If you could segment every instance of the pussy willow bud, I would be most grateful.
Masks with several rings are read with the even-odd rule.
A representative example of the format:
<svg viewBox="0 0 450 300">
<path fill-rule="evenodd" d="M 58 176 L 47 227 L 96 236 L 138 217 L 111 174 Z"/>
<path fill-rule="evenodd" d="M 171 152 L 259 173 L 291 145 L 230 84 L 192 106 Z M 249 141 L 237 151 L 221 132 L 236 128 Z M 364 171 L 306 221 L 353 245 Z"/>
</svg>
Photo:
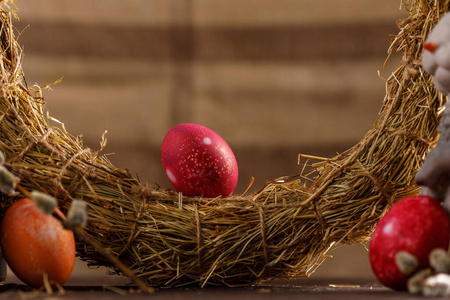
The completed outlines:
<svg viewBox="0 0 450 300">
<path fill-rule="evenodd" d="M 30 198 L 34 204 L 43 214 L 48 215 L 53 214 L 54 211 L 57 204 L 57 200 L 53 197 L 49 195 L 42 192 L 36 191 L 32 191 L 30 194 Z"/>
<path fill-rule="evenodd" d="M 19 181 L 17 177 L 7 170 L 4 166 L 0 165 L 0 192 L 7 195 L 13 195 L 15 192 L 15 188 L 18 182 Z"/>
<path fill-rule="evenodd" d="M 405 251 L 400 251 L 396 253 L 395 257 L 395 261 L 401 273 L 408 275 L 412 274 L 417 268 L 419 264 L 417 258 L 413 255 Z"/>
<path fill-rule="evenodd" d="M 445 250 L 440 248 L 437 248 L 432 251 L 429 256 L 429 261 L 431 266 L 436 272 L 441 273 L 449 273 L 450 271 L 450 257 L 449 253 Z"/>
<path fill-rule="evenodd" d="M 70 226 L 77 227 L 84 227 L 87 225 L 88 217 L 86 209 L 86 204 L 84 201 L 78 200 L 73 200 L 73 201 L 67 215 L 66 223 Z"/>
<path fill-rule="evenodd" d="M 407 286 L 409 292 L 413 294 L 418 294 L 422 292 L 423 290 L 423 286 L 426 279 L 430 277 L 432 273 L 430 269 L 425 269 L 416 273 L 410 278 L 408 279 Z"/>
<path fill-rule="evenodd" d="M 0 165 L 4 165 L 5 161 L 5 157 L 3 152 L 1 150 L 0 153 Z"/>
</svg>

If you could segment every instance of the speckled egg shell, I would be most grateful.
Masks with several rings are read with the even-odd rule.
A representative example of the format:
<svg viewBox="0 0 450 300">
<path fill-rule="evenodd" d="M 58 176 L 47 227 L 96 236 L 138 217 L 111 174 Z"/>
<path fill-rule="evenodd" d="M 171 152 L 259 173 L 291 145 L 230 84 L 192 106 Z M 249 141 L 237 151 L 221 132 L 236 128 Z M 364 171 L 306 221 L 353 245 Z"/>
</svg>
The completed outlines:
<svg viewBox="0 0 450 300">
<path fill-rule="evenodd" d="M 236 159 L 231 149 L 224 139 L 210 129 L 201 125 L 190 123 L 183 123 L 172 128 L 166 135 L 163 141 L 161 149 L 161 158 L 164 170 L 167 177 L 174 188 L 176 190 L 187 196 L 200 196 L 211 198 L 222 196 L 227 197 L 235 190 L 238 179 L 238 167 Z"/>
</svg>

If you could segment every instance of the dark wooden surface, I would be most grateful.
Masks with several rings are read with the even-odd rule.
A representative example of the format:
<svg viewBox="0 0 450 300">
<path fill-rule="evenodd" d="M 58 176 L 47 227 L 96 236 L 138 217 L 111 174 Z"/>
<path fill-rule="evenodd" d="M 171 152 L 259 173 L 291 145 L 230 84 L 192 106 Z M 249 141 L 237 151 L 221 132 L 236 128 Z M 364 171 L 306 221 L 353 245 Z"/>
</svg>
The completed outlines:
<svg viewBox="0 0 450 300">
<path fill-rule="evenodd" d="M 23 285 L 15 278 L 9 279 L 0 288 L 0 299 L 87 299 L 120 299 L 125 297 L 136 299 L 166 299 L 175 300 L 180 299 L 184 300 L 195 299 L 232 299 L 236 300 L 245 299 L 319 299 L 363 299 L 367 300 L 374 299 L 416 299 L 420 297 L 406 293 L 390 290 L 371 280 L 351 279 L 323 279 L 305 278 L 286 281 L 276 280 L 250 287 L 229 288 L 219 287 L 195 288 L 197 287 L 184 288 L 158 289 L 151 295 L 140 294 L 133 286 L 126 285 L 126 280 L 116 277 L 82 277 L 71 278 L 70 284 L 64 285 L 64 292 L 56 291 L 50 295 L 42 291 L 35 290 Z"/>
</svg>

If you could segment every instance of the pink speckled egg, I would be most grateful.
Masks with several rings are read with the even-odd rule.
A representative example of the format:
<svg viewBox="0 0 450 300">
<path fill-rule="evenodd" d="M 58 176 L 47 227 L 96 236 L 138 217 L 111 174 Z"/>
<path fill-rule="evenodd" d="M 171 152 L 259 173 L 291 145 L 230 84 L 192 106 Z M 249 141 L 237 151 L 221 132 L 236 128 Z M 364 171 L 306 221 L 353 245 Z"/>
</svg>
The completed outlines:
<svg viewBox="0 0 450 300">
<path fill-rule="evenodd" d="M 238 179 L 238 167 L 236 159 L 231 149 L 224 139 L 212 130 L 201 125 L 190 123 L 183 123 L 172 128 L 166 135 L 163 141 L 161 151 L 161 158 L 163 167 L 166 175 L 174 189 L 187 196 L 202 196 L 208 198 L 212 198 L 221 196 L 226 197 L 233 193 L 236 187 Z"/>
</svg>

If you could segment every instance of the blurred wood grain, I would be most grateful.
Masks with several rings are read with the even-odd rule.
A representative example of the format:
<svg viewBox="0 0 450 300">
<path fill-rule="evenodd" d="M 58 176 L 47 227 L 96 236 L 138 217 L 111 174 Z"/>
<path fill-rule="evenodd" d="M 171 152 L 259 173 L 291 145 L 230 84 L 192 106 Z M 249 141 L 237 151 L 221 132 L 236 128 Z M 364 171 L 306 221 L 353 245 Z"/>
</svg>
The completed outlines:
<svg viewBox="0 0 450 300">
<path fill-rule="evenodd" d="M 164 187 L 170 187 L 162 169 L 159 150 L 164 134 L 173 126 L 182 122 L 200 123 L 216 131 L 228 142 L 235 153 L 239 164 L 240 178 L 236 194 L 244 191 L 253 175 L 256 179 L 252 191 L 259 189 L 268 180 L 301 172 L 301 167 L 297 166 L 297 153 L 305 153 L 329 157 L 352 146 L 371 128 L 385 95 L 383 77 L 387 78 L 398 63 L 398 55 L 394 55 L 387 67 L 383 68 L 392 36 L 397 33 L 396 21 L 406 15 L 400 9 L 400 1 L 384 0 L 250 0 L 246 1 L 228 0 L 45 0 L 25 1 L 17 0 L 20 21 L 14 21 L 25 55 L 23 64 L 28 84 L 44 84 L 64 77 L 63 81 L 45 94 L 47 108 L 52 116 L 62 121 L 71 134 L 83 136 L 86 146 L 98 149 L 102 133 L 107 130 L 108 145 L 104 153 L 114 153 L 109 159 L 119 167 L 127 168 L 143 181 L 154 181 Z M 356 265 L 354 272 L 367 275 L 367 264 L 360 269 Z"/>
</svg>

